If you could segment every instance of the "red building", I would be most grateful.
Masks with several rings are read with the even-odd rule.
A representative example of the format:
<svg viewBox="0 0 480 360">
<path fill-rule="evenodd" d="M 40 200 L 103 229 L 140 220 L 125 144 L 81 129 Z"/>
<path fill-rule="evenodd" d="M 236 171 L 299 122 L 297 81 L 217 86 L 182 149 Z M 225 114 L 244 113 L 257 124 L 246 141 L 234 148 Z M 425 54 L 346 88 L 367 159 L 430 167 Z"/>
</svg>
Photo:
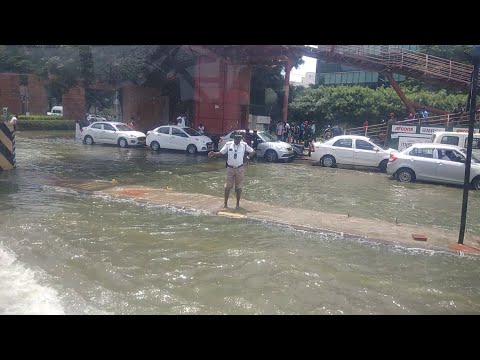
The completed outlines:
<svg viewBox="0 0 480 360">
<path fill-rule="evenodd" d="M 122 83 L 114 85 L 100 84 L 100 88 L 118 92 L 122 117 L 125 122 L 134 120 L 139 130 L 148 131 L 159 125 L 174 121 L 181 113 L 185 113 L 190 126 L 195 127 L 201 123 L 212 133 L 224 133 L 233 129 L 245 128 L 248 124 L 250 96 L 251 66 L 275 66 L 281 64 L 286 64 L 291 51 L 290 47 L 279 45 L 271 46 L 249 45 L 236 46 L 224 45 L 183 45 L 179 46 L 157 46 L 158 51 L 148 59 L 153 69 L 145 81 L 141 86 L 130 83 Z M 46 91 L 40 79 L 34 75 L 0 74 L 0 106 L 9 108 L 10 113 L 23 114 L 27 111 L 31 114 L 45 114 L 49 109 L 49 103 Z M 79 85 L 70 89 L 63 95 L 62 102 L 65 118 L 76 120 L 85 117 L 86 112 L 85 89 Z"/>
</svg>

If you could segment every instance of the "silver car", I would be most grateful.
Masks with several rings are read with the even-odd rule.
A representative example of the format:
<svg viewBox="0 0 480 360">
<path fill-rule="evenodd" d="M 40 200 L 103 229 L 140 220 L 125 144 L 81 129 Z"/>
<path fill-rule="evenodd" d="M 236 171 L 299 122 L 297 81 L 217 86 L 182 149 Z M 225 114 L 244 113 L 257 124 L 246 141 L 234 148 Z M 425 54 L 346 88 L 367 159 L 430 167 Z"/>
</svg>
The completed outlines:
<svg viewBox="0 0 480 360">
<path fill-rule="evenodd" d="M 399 153 L 391 154 L 387 167 L 387 174 L 393 175 L 399 182 L 411 182 L 417 180 L 423 180 L 435 182 L 455 184 L 463 185 L 465 173 L 466 150 L 462 147 L 451 145 L 432 143 L 417 143 Z M 480 160 L 472 155 L 470 181 L 474 189 L 480 190 Z"/>
<path fill-rule="evenodd" d="M 264 158 L 268 162 L 275 162 L 279 160 L 284 160 L 286 161 L 294 159 L 294 151 L 291 144 L 282 141 L 278 141 L 278 140 L 268 133 L 264 131 L 258 131 L 257 135 L 259 139 L 256 151 L 258 158 Z M 227 141 L 232 141 L 235 133 L 245 133 L 245 130 L 234 130 L 219 138 L 218 149 L 221 149 Z M 254 133 L 250 132 L 250 136 Z"/>
</svg>

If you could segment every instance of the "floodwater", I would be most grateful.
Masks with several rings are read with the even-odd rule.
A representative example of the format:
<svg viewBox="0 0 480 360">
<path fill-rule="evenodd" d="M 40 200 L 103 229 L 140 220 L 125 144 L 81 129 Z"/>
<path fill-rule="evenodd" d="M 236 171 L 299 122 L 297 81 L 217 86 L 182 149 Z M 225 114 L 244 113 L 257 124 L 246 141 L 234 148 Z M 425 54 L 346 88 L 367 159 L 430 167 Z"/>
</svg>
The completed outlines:
<svg viewBox="0 0 480 360">
<path fill-rule="evenodd" d="M 116 180 L 119 185 L 141 185 L 162 188 L 168 187 L 177 192 L 222 196 L 225 173 L 224 160 L 178 152 L 153 152 L 148 149 L 125 149 L 100 145 L 88 146 L 75 142 L 71 132 L 18 132 L 17 137 L 17 170 L 0 173 L 0 314 L 476 314 L 480 312 L 480 258 L 475 256 L 459 256 L 440 251 L 409 249 L 400 246 L 377 244 L 357 238 L 295 230 L 286 226 L 213 216 L 199 212 L 139 203 L 134 200 L 119 200 L 75 188 L 58 186 L 55 179 L 74 183 L 80 180 Z M 286 164 L 255 163 L 247 168 L 243 198 L 285 207 L 314 209 L 388 221 L 457 229 L 460 216 L 462 188 L 420 183 L 401 184 L 380 173 L 347 169 L 324 169 L 302 160 Z M 479 212 L 480 192 L 471 192 L 467 230 L 480 235 Z"/>
</svg>

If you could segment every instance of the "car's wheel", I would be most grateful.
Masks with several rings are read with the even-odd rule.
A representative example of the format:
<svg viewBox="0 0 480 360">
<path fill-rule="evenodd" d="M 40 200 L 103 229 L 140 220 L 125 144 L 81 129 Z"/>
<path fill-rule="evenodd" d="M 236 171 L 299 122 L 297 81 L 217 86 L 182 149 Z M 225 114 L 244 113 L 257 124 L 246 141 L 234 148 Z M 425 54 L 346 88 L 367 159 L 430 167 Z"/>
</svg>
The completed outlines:
<svg viewBox="0 0 480 360">
<path fill-rule="evenodd" d="M 478 176 L 474 178 L 472 182 L 472 187 L 476 190 L 480 190 L 480 176 Z"/>
<path fill-rule="evenodd" d="M 187 152 L 187 153 L 191 154 L 195 154 L 197 151 L 197 147 L 195 145 L 191 144 L 189 145 L 188 145 L 186 150 Z"/>
<path fill-rule="evenodd" d="M 381 172 L 386 172 L 387 170 L 388 159 L 387 161 L 386 159 L 381 161 L 378 167 Z"/>
<path fill-rule="evenodd" d="M 118 145 L 122 148 L 124 148 L 128 147 L 128 141 L 124 138 L 120 138 L 118 141 Z"/>
<path fill-rule="evenodd" d="M 413 170 L 406 168 L 401 168 L 403 169 L 399 169 L 396 173 L 396 180 L 402 182 L 411 182 L 415 181 L 415 174 Z"/>
<path fill-rule="evenodd" d="M 278 156 L 276 152 L 273 150 L 269 150 L 265 153 L 264 157 L 267 162 L 274 162 L 278 160 Z"/>
<path fill-rule="evenodd" d="M 321 165 L 327 167 L 334 167 L 336 163 L 336 161 L 334 157 L 330 155 L 325 155 L 320 161 Z"/>
<path fill-rule="evenodd" d="M 85 135 L 84 142 L 85 144 L 89 145 L 93 145 L 94 143 L 94 141 L 92 137 L 88 135 L 86 137 Z"/>
<path fill-rule="evenodd" d="M 160 149 L 160 144 L 156 141 L 152 141 L 150 145 L 151 149 L 154 151 L 159 151 Z"/>
</svg>

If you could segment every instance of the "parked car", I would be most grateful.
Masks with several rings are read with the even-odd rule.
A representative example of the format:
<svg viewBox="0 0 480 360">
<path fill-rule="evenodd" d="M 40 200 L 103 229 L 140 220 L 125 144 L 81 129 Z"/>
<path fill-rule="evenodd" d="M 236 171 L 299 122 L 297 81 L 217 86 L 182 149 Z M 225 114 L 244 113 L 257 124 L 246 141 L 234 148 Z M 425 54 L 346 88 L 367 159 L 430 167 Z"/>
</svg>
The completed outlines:
<svg viewBox="0 0 480 360">
<path fill-rule="evenodd" d="M 391 155 L 387 168 L 387 174 L 394 176 L 397 181 L 404 182 L 412 182 L 416 180 L 423 180 L 442 183 L 459 184 L 464 184 L 466 151 L 463 147 L 451 145 L 432 143 L 416 143 L 401 152 Z M 472 155 L 471 171 L 469 180 L 474 189 L 480 190 L 480 160 Z"/>
<path fill-rule="evenodd" d="M 63 116 L 63 106 L 53 106 L 50 112 L 47 112 L 47 115 L 50 115 Z"/>
<path fill-rule="evenodd" d="M 364 136 L 350 135 L 340 135 L 324 142 L 315 142 L 311 148 L 311 160 L 325 167 L 334 167 L 338 164 L 371 167 L 377 168 L 381 171 L 386 171 L 388 161 L 391 153 L 397 150 L 382 147 L 372 142 L 370 138 Z"/>
<path fill-rule="evenodd" d="M 130 146 L 144 146 L 146 142 L 146 137 L 144 133 L 132 129 L 123 123 L 117 122 L 96 122 L 86 127 L 82 128 L 81 133 L 81 138 L 84 143 L 88 145 L 91 145 L 95 143 L 116 144 L 123 148 Z"/>
<path fill-rule="evenodd" d="M 257 157 L 265 159 L 265 161 L 270 162 L 274 162 L 279 160 L 283 160 L 287 161 L 293 159 L 295 154 L 291 144 L 281 141 L 279 141 L 267 132 L 263 131 L 258 131 L 257 133 L 259 140 L 256 152 L 257 152 Z M 220 137 L 218 146 L 219 150 L 229 141 L 233 141 L 234 133 L 245 133 L 245 130 L 234 130 Z"/>
<path fill-rule="evenodd" d="M 147 132 L 146 144 L 152 148 L 152 150 L 157 151 L 163 149 L 184 150 L 191 154 L 194 154 L 198 152 L 205 152 L 213 150 L 213 145 L 212 140 L 208 137 L 189 127 L 166 125 Z"/>
<path fill-rule="evenodd" d="M 439 131 L 434 133 L 431 137 L 431 141 L 434 143 L 446 144 L 458 146 L 462 147 L 466 149 L 467 145 L 468 132 L 451 132 Z M 480 150 L 480 134 L 476 133 L 473 136 L 473 144 L 472 148 L 477 151 Z"/>
</svg>

